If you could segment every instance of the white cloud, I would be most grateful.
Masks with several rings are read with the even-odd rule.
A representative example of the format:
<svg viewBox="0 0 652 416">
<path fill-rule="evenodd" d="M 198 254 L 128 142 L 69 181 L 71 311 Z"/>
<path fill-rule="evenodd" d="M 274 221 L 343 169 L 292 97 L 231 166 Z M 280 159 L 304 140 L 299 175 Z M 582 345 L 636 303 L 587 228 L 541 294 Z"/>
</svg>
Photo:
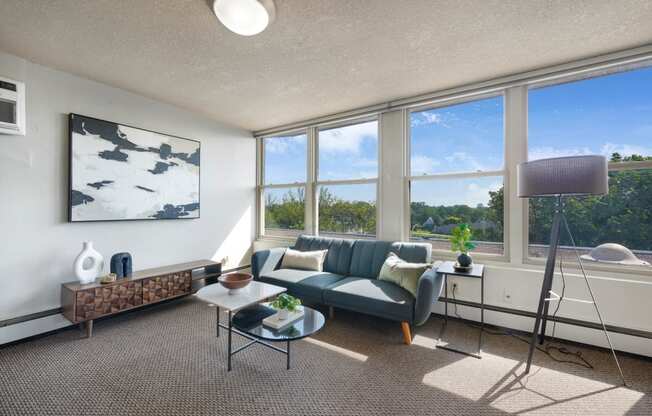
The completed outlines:
<svg viewBox="0 0 652 416">
<path fill-rule="evenodd" d="M 535 160 L 549 158 L 568 156 L 574 156 L 592 154 L 596 154 L 587 147 L 579 148 L 580 147 L 568 148 L 555 148 L 551 146 L 542 146 L 540 147 L 536 147 L 529 150 L 529 160 Z"/>
<path fill-rule="evenodd" d="M 416 155 L 411 158 L 411 169 L 413 173 L 417 175 L 433 173 L 434 169 L 442 163 L 430 157 L 423 155 Z"/>
<path fill-rule="evenodd" d="M 265 150 L 270 153 L 279 154 L 287 153 L 291 149 L 298 146 L 305 148 L 307 140 L 305 135 L 298 135 L 300 136 L 280 137 L 274 137 L 265 139 Z"/>
<path fill-rule="evenodd" d="M 454 152 L 448 156 L 445 157 L 446 161 L 451 165 L 456 165 L 454 171 L 479 171 L 486 170 L 483 164 L 479 162 L 476 158 L 468 154 L 469 153 L 458 151 L 460 152 Z"/>
<path fill-rule="evenodd" d="M 625 144 L 623 145 L 619 145 L 612 143 L 607 142 L 603 145 L 600 152 L 603 156 L 610 157 L 614 153 L 619 153 L 622 157 L 629 156 L 635 154 L 645 156 L 652 156 L 652 147 L 646 147 L 642 146 Z"/>
<path fill-rule="evenodd" d="M 356 167 L 363 168 L 376 168 L 378 165 L 378 160 L 376 159 L 364 158 L 356 158 L 352 161 L 351 165 Z"/>
<path fill-rule="evenodd" d="M 435 206 L 443 206 L 464 205 L 475 207 L 479 204 L 488 205 L 489 201 L 489 192 L 499 190 L 503 185 L 502 180 L 495 178 L 474 178 L 472 179 L 458 179 L 427 181 L 417 181 L 413 183 L 414 201 L 423 202 Z"/>
<path fill-rule="evenodd" d="M 448 127 L 443 120 L 442 114 L 432 111 L 424 111 L 419 113 L 415 113 L 412 117 L 412 126 L 419 126 L 432 124 L 436 124 L 441 125 L 445 127 Z"/>
<path fill-rule="evenodd" d="M 633 154 L 644 155 L 652 155 L 652 147 L 648 147 L 636 145 L 622 144 L 617 144 L 608 142 L 601 146 L 599 152 L 591 150 L 589 147 L 573 147 L 559 148 L 548 146 L 537 147 L 529 150 L 529 160 L 534 160 L 548 158 L 585 155 L 594 154 L 600 154 L 610 158 L 612 153 L 618 152 L 623 156 L 630 156 Z"/>
<path fill-rule="evenodd" d="M 484 185 L 474 182 L 467 184 L 465 191 L 463 195 L 464 200 L 464 204 L 475 208 L 478 204 L 482 204 L 487 206 L 489 199 L 489 192 L 498 190 L 503 184 L 500 182 L 493 182 L 487 185 Z"/>
<path fill-rule="evenodd" d="M 360 153 L 363 140 L 370 139 L 376 140 L 378 133 L 378 123 L 373 121 L 335 129 L 321 131 L 319 134 L 319 148 L 320 152 L 335 154 L 341 153 L 358 154 Z"/>
</svg>

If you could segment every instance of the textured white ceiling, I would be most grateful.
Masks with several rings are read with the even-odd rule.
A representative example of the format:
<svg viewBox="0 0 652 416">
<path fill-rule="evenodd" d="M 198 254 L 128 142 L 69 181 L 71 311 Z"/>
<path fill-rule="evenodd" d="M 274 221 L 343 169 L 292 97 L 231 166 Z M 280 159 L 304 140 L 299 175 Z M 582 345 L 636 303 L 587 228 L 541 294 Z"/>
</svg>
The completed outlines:
<svg viewBox="0 0 652 416">
<path fill-rule="evenodd" d="M 252 37 L 240 37 L 226 30 L 215 18 L 207 0 L 0 0 L 0 50 L 43 64 L 168 102 L 234 125 L 256 130 L 386 101 L 645 44 L 652 43 L 652 1 L 648 0 L 342 0 L 277 0 L 277 20 L 262 34 Z"/>
</svg>

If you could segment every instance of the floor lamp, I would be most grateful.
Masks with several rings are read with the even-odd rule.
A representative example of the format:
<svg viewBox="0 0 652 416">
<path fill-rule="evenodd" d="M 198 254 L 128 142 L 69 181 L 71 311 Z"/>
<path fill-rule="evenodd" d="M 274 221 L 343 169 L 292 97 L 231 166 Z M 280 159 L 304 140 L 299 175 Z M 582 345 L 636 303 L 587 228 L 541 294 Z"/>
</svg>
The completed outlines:
<svg viewBox="0 0 652 416">
<path fill-rule="evenodd" d="M 571 196 L 594 195 L 603 195 L 608 193 L 608 167 L 606 158 L 602 156 L 590 155 L 543 159 L 522 163 L 517 166 L 518 190 L 518 196 L 522 198 L 541 197 L 556 197 L 555 210 L 550 237 L 550 244 L 534 327 L 532 334 L 525 373 L 529 373 L 534 352 L 538 337 L 541 344 L 544 340 L 549 306 L 550 301 L 558 301 L 562 300 L 552 289 L 556 258 L 562 224 L 568 233 L 574 248 L 575 244 L 564 213 L 564 197 Z M 588 301 L 573 299 L 567 299 L 593 304 L 596 311 L 621 377 L 625 384 L 625 380 L 588 279 L 584 270 L 579 254 L 575 248 L 579 263 L 592 300 Z"/>
</svg>

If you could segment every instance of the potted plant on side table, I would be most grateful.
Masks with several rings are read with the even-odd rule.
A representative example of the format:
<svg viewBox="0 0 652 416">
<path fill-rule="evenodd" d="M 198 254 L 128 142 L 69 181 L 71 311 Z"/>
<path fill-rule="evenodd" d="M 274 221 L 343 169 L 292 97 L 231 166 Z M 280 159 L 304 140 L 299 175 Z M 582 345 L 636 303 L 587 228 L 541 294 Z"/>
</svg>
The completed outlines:
<svg viewBox="0 0 652 416">
<path fill-rule="evenodd" d="M 298 311 L 301 304 L 300 299 L 294 297 L 288 294 L 284 293 L 277 296 L 275 300 L 270 303 L 270 306 L 278 311 L 278 320 L 284 320 L 288 319 L 289 313 Z"/>
<path fill-rule="evenodd" d="M 473 261 L 471 257 L 468 253 L 476 247 L 474 243 L 471 241 L 472 237 L 472 231 L 468 224 L 463 223 L 454 228 L 450 237 L 451 245 L 451 250 L 459 254 L 454 268 L 460 271 L 467 271 L 471 269 Z"/>
</svg>

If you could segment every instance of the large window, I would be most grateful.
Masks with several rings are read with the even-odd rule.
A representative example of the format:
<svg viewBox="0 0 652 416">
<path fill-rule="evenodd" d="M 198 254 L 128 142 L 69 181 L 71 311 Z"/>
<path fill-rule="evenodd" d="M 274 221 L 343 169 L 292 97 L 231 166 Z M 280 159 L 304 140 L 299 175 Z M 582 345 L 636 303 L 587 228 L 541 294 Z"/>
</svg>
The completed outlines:
<svg viewBox="0 0 652 416">
<path fill-rule="evenodd" d="M 294 135 L 271 137 L 263 138 L 263 159 L 262 190 L 264 214 L 264 230 L 266 235 L 292 235 L 305 231 L 305 196 L 307 176 L 307 135 L 303 133 Z"/>
<path fill-rule="evenodd" d="M 376 233 L 376 196 L 378 169 L 378 122 L 374 120 L 361 123 L 318 130 L 318 167 L 317 182 L 318 204 L 318 229 L 320 234 L 341 235 L 359 237 L 374 237 Z"/>
<path fill-rule="evenodd" d="M 609 242 L 622 244 L 634 251 L 639 258 L 652 261 L 652 67 L 534 89 L 529 90 L 529 132 L 528 143 L 530 160 L 568 155 L 601 154 L 609 158 L 609 194 L 601 197 L 572 198 L 567 200 L 566 211 L 571 229 L 582 254 L 600 244 Z M 532 199 L 529 204 L 529 256 L 534 257 L 546 257 L 553 211 L 553 200 L 545 198 Z M 569 247 L 569 238 L 563 232 L 561 255 L 575 256 Z"/>
<path fill-rule="evenodd" d="M 410 113 L 410 239 L 430 242 L 435 249 L 450 250 L 449 237 L 453 228 L 463 223 L 468 224 L 472 229 L 478 252 L 502 255 L 504 251 L 504 170 L 503 97 L 498 96 L 459 104 Z"/>
</svg>

